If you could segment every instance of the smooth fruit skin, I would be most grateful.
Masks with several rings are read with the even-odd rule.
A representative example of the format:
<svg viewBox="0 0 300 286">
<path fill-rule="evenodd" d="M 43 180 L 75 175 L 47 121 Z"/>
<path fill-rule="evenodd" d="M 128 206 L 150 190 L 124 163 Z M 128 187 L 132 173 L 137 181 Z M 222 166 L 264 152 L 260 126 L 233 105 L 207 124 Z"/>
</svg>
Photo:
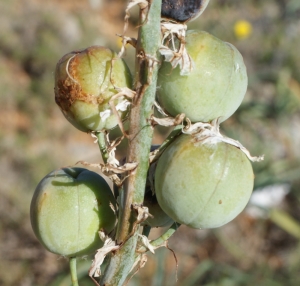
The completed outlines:
<svg viewBox="0 0 300 286">
<path fill-rule="evenodd" d="M 194 68 L 187 76 L 180 76 L 179 66 L 172 70 L 171 64 L 167 62 L 163 62 L 158 74 L 158 100 L 160 104 L 166 112 L 175 117 L 178 113 L 184 113 L 193 122 L 208 122 L 220 117 L 220 122 L 224 121 L 234 113 L 240 105 L 246 92 L 248 80 L 245 66 L 241 55 L 234 46 L 219 39 L 203 31 L 188 31 L 186 38 L 186 47 L 189 54 L 194 62 Z"/>
<path fill-rule="evenodd" d="M 108 233 L 112 231 L 115 225 L 116 217 L 109 204 L 115 205 L 115 200 L 111 191 L 105 180 L 98 174 L 82 168 L 65 168 L 53 172 L 44 177 L 38 185 L 31 202 L 30 213 L 32 227 L 35 234 L 44 247 L 51 252 L 64 256 L 71 257 L 87 255 L 94 252 L 104 244 L 99 237 L 98 231 L 102 230 Z"/>
<path fill-rule="evenodd" d="M 165 151 L 159 159 L 155 174 L 155 190 L 158 202 L 163 210 L 174 220 L 180 223 L 197 229 L 208 228 L 215 228 L 223 225 L 229 222 L 233 219 L 244 209 L 250 198 L 253 188 L 254 177 L 251 164 L 246 156 L 242 151 L 235 147 L 226 143 L 206 144 L 194 143 L 190 135 L 180 135 Z"/>
<path fill-rule="evenodd" d="M 117 125 L 117 120 L 116 116 L 112 114 L 105 120 L 101 120 L 100 113 L 110 108 L 109 101 L 113 95 L 118 94 L 114 87 L 126 87 L 131 88 L 132 84 L 132 76 L 126 64 L 122 59 L 118 58 L 116 53 L 109 49 L 101 46 L 93 46 L 83 50 L 69 53 L 62 57 L 57 64 L 55 72 L 55 101 L 59 106 L 67 120 L 78 129 L 85 132 L 94 131 L 99 131 L 105 129 L 109 130 Z M 126 117 L 127 111 L 123 112 L 119 111 L 121 118 Z M 119 98 L 114 101 L 116 106 L 123 98 Z"/>
</svg>

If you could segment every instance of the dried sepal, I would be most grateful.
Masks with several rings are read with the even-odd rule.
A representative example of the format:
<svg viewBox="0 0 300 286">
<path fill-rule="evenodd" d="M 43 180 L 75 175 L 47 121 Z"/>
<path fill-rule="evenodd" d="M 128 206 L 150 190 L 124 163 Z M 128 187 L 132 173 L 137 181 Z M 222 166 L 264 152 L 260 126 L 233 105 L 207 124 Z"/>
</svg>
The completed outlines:
<svg viewBox="0 0 300 286">
<path fill-rule="evenodd" d="M 118 174 L 123 174 L 127 172 L 131 172 L 135 170 L 138 165 L 139 164 L 135 162 L 131 163 L 127 163 L 121 166 L 113 166 L 109 164 L 99 163 L 91 163 L 84 161 L 79 161 L 75 164 L 81 164 L 85 166 L 92 167 L 94 167 L 100 169 L 102 173 L 111 179 L 117 186 L 121 186 L 123 183 L 124 179 L 125 179 L 130 175 L 125 176 L 125 178 L 121 179 L 119 178 Z"/>
<path fill-rule="evenodd" d="M 114 241 L 109 237 L 105 236 L 104 238 L 100 231 L 99 233 L 100 239 L 104 240 L 104 244 L 102 248 L 98 249 L 91 266 L 89 270 L 89 276 L 95 281 L 93 277 L 99 277 L 101 274 L 101 270 L 100 268 L 106 256 L 111 252 L 119 249 L 120 247 L 121 246 L 117 245 L 115 241 Z"/>
<path fill-rule="evenodd" d="M 144 235 L 142 235 L 138 234 L 139 237 L 142 244 L 143 245 L 152 253 L 154 254 L 155 252 L 155 247 L 152 245 L 150 240 Z"/>
<path fill-rule="evenodd" d="M 176 126 L 182 124 L 183 121 L 185 117 L 185 115 L 183 112 L 182 114 L 178 114 L 175 118 L 172 117 L 158 118 L 152 115 L 151 117 L 152 125 L 159 125 L 167 127 Z"/>
<path fill-rule="evenodd" d="M 125 48 L 126 44 L 129 43 L 133 45 L 135 48 L 136 42 L 136 40 L 132 38 L 126 37 L 125 34 L 128 28 L 130 15 L 130 12 L 129 12 L 131 8 L 137 5 L 139 5 L 141 9 L 142 9 L 146 8 L 149 4 L 147 0 L 131 0 L 128 4 L 125 10 L 124 24 L 123 33 L 122 35 L 117 35 L 121 37 L 122 37 L 122 46 L 120 51 L 118 55 L 120 58 L 124 55 L 126 49 Z"/>
<path fill-rule="evenodd" d="M 193 60 L 189 55 L 186 49 L 185 44 L 185 39 L 187 26 L 184 24 L 170 22 L 166 22 L 162 21 L 161 24 L 162 39 L 161 46 L 159 52 L 165 57 L 165 61 L 171 63 L 173 69 L 179 65 L 180 69 L 180 75 L 187 75 L 193 70 L 194 66 Z M 179 39 L 179 47 L 177 48 L 175 44 L 175 39 Z"/>
<path fill-rule="evenodd" d="M 188 125 L 182 128 L 182 133 L 192 135 L 194 144 L 214 144 L 222 142 L 229 144 L 238 148 L 247 156 L 250 161 L 254 162 L 258 162 L 264 160 L 264 155 L 258 156 L 251 156 L 250 152 L 238 141 L 228 137 L 222 135 L 219 130 L 219 121 L 217 118 L 210 123 L 196 122 L 198 123 L 192 124 L 187 118 Z"/>
<path fill-rule="evenodd" d="M 143 206 L 136 204 L 134 204 L 133 207 L 133 209 L 137 210 L 138 214 L 137 218 L 135 223 L 138 224 L 139 224 L 144 221 L 149 217 L 153 217 L 149 212 L 149 211 L 148 207 Z"/>
</svg>

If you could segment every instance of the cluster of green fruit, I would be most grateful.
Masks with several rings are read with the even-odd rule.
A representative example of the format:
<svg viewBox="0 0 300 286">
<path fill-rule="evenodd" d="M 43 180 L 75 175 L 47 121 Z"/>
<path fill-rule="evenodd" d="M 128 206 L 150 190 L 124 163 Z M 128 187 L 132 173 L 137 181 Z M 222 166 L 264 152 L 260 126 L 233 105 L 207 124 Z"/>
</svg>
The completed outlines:
<svg viewBox="0 0 300 286">
<path fill-rule="evenodd" d="M 195 228 L 214 228 L 225 224 L 233 219 L 244 209 L 251 195 L 254 177 L 251 164 L 245 154 L 239 149 L 225 142 L 198 142 L 193 135 L 181 134 L 167 146 L 158 159 L 154 177 L 155 197 L 150 191 L 146 192 L 145 203 L 154 218 L 149 218 L 142 224 L 154 227 L 169 225 L 174 221 Z M 70 257 L 92 253 L 103 244 L 98 237 L 99 230 L 109 233 L 116 227 L 116 199 L 106 182 L 100 175 L 81 168 L 69 168 L 49 173 L 37 187 L 31 205 L 31 219 L 34 232 L 45 247 L 51 252 Z M 220 123 L 232 115 L 242 102 L 247 86 L 247 76 L 242 57 L 235 47 L 205 32 L 199 31 L 188 31 L 186 35 L 186 48 L 194 63 L 194 68 L 187 76 L 181 76 L 179 67 L 172 70 L 170 63 L 162 62 L 158 76 L 158 85 L 157 100 L 166 113 L 173 117 L 182 112 L 192 123 L 203 122 L 209 123 L 218 118 Z M 132 77 L 124 61 L 109 49 L 97 45 L 87 49 L 66 54 L 58 63 L 55 74 L 55 99 L 67 120 L 80 130 L 86 132 L 112 130 L 118 123 L 118 118 L 125 119 L 130 108 L 124 95 L 116 97 L 118 87 L 132 88 Z M 117 107 L 113 111 L 111 105 Z"/>
</svg>

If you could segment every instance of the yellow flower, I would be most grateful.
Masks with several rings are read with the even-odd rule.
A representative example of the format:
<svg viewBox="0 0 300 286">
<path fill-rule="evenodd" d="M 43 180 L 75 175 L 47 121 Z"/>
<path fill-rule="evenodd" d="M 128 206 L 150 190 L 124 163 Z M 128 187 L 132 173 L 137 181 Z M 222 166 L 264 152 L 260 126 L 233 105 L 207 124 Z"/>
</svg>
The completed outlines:
<svg viewBox="0 0 300 286">
<path fill-rule="evenodd" d="M 244 39 L 249 37 L 252 32 L 252 27 L 251 23 L 245 20 L 238 20 L 234 25 L 234 30 L 235 36 L 239 39 Z"/>
</svg>

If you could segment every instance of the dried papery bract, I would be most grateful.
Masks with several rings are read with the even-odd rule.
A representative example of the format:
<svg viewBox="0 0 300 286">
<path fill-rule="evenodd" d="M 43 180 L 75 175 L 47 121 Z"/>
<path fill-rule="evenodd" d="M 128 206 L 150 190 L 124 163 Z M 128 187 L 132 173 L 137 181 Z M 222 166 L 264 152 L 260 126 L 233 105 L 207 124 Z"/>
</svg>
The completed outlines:
<svg viewBox="0 0 300 286">
<path fill-rule="evenodd" d="M 166 62 L 170 62 L 173 69 L 179 66 L 181 76 L 188 75 L 194 69 L 194 63 L 185 46 L 186 40 L 185 41 L 187 27 L 186 23 L 198 17 L 202 14 L 209 2 L 209 0 L 162 0 L 162 19 L 161 23 L 162 39 L 162 44 L 160 48 L 160 52 L 164 57 Z M 178 41 L 175 46 L 176 39 Z"/>
<path fill-rule="evenodd" d="M 186 49 L 185 44 L 185 37 L 187 26 L 184 24 L 168 22 L 161 21 L 161 25 L 162 37 L 162 42 L 161 46 L 159 50 L 164 57 L 164 62 L 170 62 L 173 69 L 179 66 L 180 70 L 180 75 L 187 75 L 193 70 L 194 64 Z M 175 45 L 175 40 L 179 40 L 179 45 L 176 41 Z M 177 49 L 177 45 L 179 46 Z"/>
<path fill-rule="evenodd" d="M 122 46 L 120 51 L 117 56 L 121 58 L 125 53 L 125 47 L 128 43 L 132 45 L 134 47 L 136 47 L 137 41 L 136 39 L 125 36 L 126 33 L 128 28 L 130 15 L 130 9 L 138 5 L 141 9 L 145 9 L 149 4 L 147 0 L 130 0 L 125 10 L 124 25 L 123 32 L 121 35 L 117 35 L 120 36 L 122 39 Z"/>
<path fill-rule="evenodd" d="M 214 144 L 222 142 L 226 143 L 238 148 L 247 156 L 250 161 L 254 162 L 258 162 L 264 160 L 264 155 L 258 156 L 251 156 L 250 152 L 239 142 L 231 138 L 222 135 L 219 130 L 219 119 L 214 119 L 211 123 L 207 123 L 199 122 L 191 125 L 191 121 L 187 118 L 188 124 L 183 127 L 182 131 L 184 134 L 188 134 L 192 136 L 192 140 L 195 144 Z"/>
</svg>

